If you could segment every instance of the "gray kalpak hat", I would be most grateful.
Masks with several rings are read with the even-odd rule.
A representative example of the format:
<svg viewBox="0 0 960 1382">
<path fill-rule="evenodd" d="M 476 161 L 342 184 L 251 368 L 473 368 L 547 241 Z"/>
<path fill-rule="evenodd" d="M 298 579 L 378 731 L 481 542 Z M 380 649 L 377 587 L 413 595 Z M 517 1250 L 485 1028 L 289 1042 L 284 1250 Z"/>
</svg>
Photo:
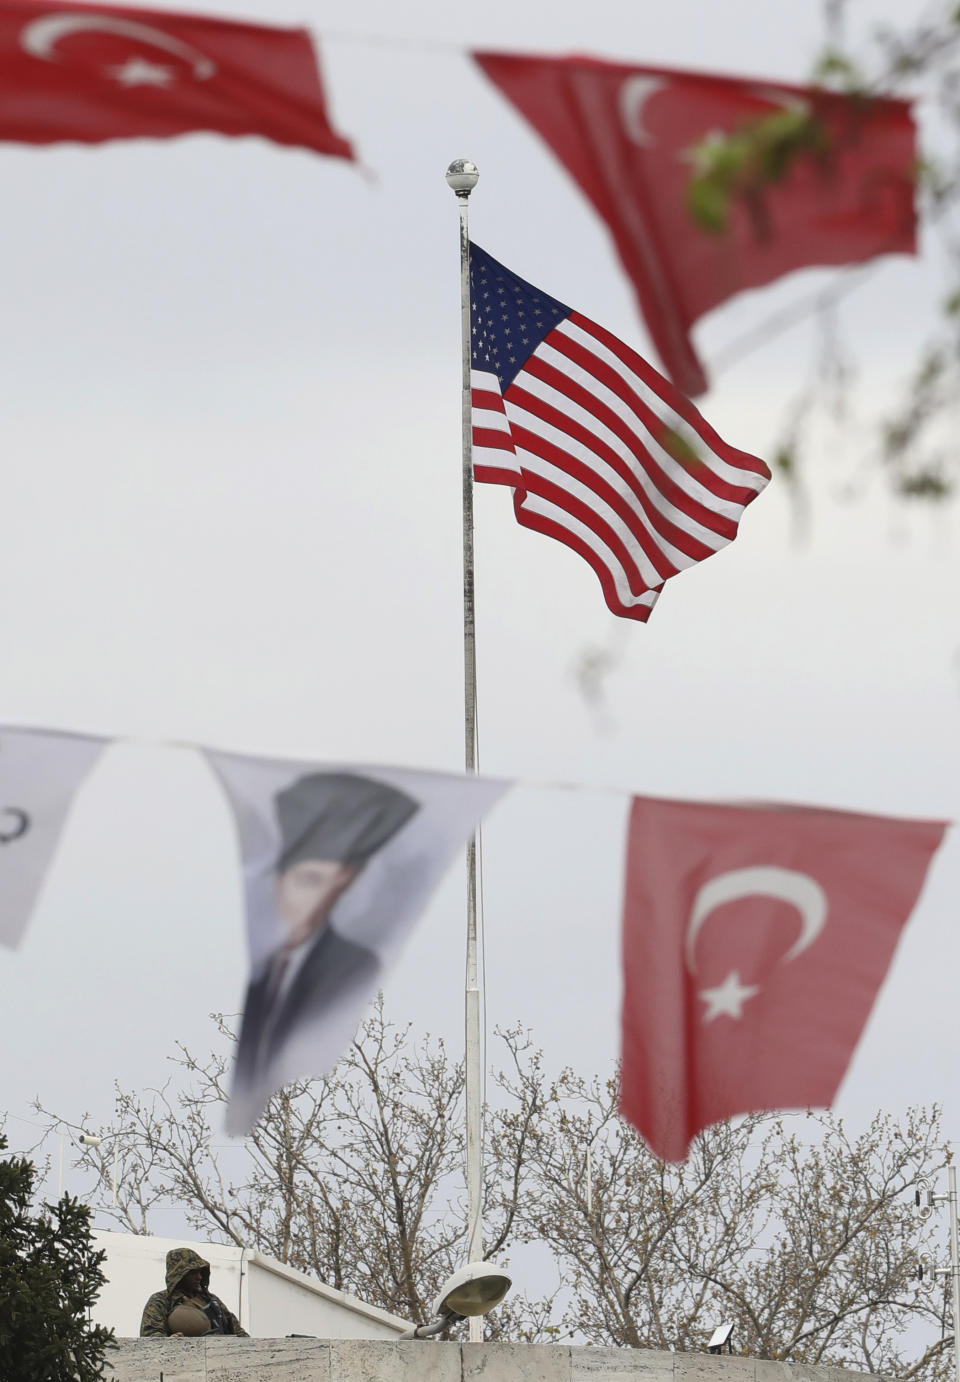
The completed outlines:
<svg viewBox="0 0 960 1382">
<path fill-rule="evenodd" d="M 351 865 L 362 864 L 390 840 L 419 808 L 419 804 L 402 791 L 386 783 L 347 773 L 314 773 L 301 778 L 277 794 L 275 802 L 281 837 L 281 848 L 277 863 L 278 873 L 305 859 L 336 861 Z"/>
</svg>

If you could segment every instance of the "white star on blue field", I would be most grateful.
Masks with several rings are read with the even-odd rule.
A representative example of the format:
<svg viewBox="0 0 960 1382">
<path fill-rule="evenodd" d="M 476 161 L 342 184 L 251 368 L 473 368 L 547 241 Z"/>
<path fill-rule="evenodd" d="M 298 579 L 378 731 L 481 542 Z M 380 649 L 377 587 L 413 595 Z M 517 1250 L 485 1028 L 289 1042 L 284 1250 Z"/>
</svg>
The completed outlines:
<svg viewBox="0 0 960 1382">
<path fill-rule="evenodd" d="M 572 312 L 571 308 L 530 284 L 506 268 L 475 244 L 471 242 L 470 257 L 472 363 L 474 368 L 496 373 L 503 393 L 544 338 Z"/>
</svg>

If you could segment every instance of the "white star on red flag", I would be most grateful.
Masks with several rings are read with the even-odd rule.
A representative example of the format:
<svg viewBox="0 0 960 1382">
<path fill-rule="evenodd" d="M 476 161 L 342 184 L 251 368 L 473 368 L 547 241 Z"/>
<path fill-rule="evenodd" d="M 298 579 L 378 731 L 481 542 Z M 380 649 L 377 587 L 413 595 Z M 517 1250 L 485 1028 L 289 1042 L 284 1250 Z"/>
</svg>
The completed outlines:
<svg viewBox="0 0 960 1382">
<path fill-rule="evenodd" d="M 740 1019 L 743 1014 L 743 1006 L 746 1001 L 760 992 L 759 986 L 742 985 L 738 971 L 732 971 L 726 978 L 723 983 L 715 988 L 700 990 L 699 997 L 707 1003 L 707 1009 L 703 1015 L 702 1022 L 708 1023 L 720 1016 L 728 1016 L 734 1019 Z"/>
</svg>

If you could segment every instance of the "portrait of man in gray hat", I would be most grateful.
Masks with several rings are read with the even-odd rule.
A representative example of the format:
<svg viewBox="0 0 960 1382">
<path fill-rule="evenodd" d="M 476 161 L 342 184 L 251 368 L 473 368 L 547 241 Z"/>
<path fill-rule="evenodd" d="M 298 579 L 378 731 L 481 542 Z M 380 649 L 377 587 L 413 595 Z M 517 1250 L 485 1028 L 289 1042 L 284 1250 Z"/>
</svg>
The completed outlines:
<svg viewBox="0 0 960 1382">
<path fill-rule="evenodd" d="M 373 856 L 387 844 L 420 808 L 413 798 L 392 785 L 350 773 L 322 772 L 305 775 L 278 793 L 274 800 L 280 843 L 276 866 L 275 905 L 285 938 L 252 977 L 247 990 L 236 1062 L 236 1082 L 248 1087 L 257 1082 L 294 1034 L 319 1016 L 345 987 L 369 986 L 381 964 L 373 950 L 338 933 L 333 915 L 337 903 Z"/>
</svg>

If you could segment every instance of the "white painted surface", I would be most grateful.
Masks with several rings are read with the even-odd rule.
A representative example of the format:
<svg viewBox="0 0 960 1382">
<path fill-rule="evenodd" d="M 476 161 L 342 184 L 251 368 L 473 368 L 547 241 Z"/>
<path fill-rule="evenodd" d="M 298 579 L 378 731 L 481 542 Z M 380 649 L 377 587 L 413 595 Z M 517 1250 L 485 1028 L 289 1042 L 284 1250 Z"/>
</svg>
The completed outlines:
<svg viewBox="0 0 960 1382">
<path fill-rule="evenodd" d="M 239 1319 L 243 1328 L 256 1338 L 282 1338 L 293 1333 L 331 1339 L 393 1339 L 407 1327 L 407 1322 L 325 1285 L 318 1280 L 259 1253 L 234 1246 L 99 1231 L 94 1234 L 96 1246 L 107 1253 L 103 1266 L 107 1279 L 92 1313 L 94 1321 L 113 1328 L 119 1339 L 138 1337 L 142 1311 L 150 1295 L 165 1287 L 165 1254 L 173 1248 L 190 1247 L 211 1264 L 210 1288 Z"/>
</svg>

